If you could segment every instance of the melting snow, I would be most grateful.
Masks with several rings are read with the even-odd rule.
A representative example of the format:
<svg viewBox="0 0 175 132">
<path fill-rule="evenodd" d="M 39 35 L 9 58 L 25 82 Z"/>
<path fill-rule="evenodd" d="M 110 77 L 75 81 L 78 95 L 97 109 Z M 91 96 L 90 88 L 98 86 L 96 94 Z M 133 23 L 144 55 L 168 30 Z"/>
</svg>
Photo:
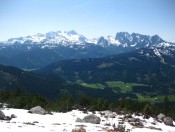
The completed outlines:
<svg viewBox="0 0 175 132">
<path fill-rule="evenodd" d="M 97 43 L 99 39 L 100 38 L 95 38 L 93 39 L 85 40 L 89 43 L 97 44 Z"/>
<path fill-rule="evenodd" d="M 107 131 L 103 129 L 113 129 L 112 125 L 115 123 L 116 127 L 123 116 L 124 115 L 118 115 L 117 114 L 115 118 L 106 118 L 103 116 L 98 112 L 96 112 L 96 115 L 101 118 L 101 122 L 100 124 L 96 124 L 84 123 L 76 122 L 77 117 L 82 118 L 88 114 L 92 114 L 91 112 L 85 113 L 81 111 L 75 110 L 69 111 L 71 112 L 63 113 L 53 112 L 53 115 L 44 115 L 32 114 L 28 113 L 28 110 L 20 109 L 4 108 L 6 109 L 2 110 L 5 114 L 7 116 L 11 116 L 9 115 L 14 114 L 18 117 L 8 121 L 4 121 L 0 120 L 0 130 L 3 132 L 32 132 L 39 132 L 37 131 L 48 132 L 54 131 L 61 132 L 71 132 L 72 130 L 73 129 L 78 127 L 79 126 L 84 126 L 87 132 L 90 132 Z M 130 131 L 135 132 L 141 132 L 139 131 L 146 132 L 156 132 L 157 130 L 145 128 L 136 128 L 132 127 L 129 123 L 125 122 L 124 124 L 126 127 L 126 129 L 133 129 Z M 157 128 L 161 128 L 163 131 L 168 132 L 175 132 L 175 127 L 167 126 L 162 123 L 157 122 L 155 127 Z M 135 118 L 139 118 L 142 120 L 145 120 L 144 125 L 145 126 L 154 126 L 151 124 L 154 120 L 153 118 L 145 119 L 142 116 L 135 116 L 134 114 Z M 110 126 L 106 126 L 105 124 L 111 124 Z"/>
<path fill-rule="evenodd" d="M 156 55 L 159 57 L 161 57 L 161 55 L 158 50 L 159 49 L 154 49 L 155 56 Z"/>
<path fill-rule="evenodd" d="M 121 43 L 117 40 L 112 36 L 108 36 L 107 39 L 110 44 L 119 45 Z"/>
<path fill-rule="evenodd" d="M 168 47 L 172 46 L 172 44 L 164 42 L 159 44 L 158 43 L 157 47 Z"/>
<path fill-rule="evenodd" d="M 138 44 L 136 43 L 132 45 L 129 46 L 134 47 Z"/>
<path fill-rule="evenodd" d="M 128 47 L 127 43 L 126 43 L 122 45 L 124 46 L 122 47 Z"/>
</svg>

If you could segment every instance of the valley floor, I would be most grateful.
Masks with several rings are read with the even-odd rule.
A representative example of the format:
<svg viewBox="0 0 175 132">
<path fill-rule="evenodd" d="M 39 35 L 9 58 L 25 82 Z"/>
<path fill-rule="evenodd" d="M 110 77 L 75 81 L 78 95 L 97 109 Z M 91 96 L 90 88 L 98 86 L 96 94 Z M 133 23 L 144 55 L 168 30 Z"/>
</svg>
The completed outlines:
<svg viewBox="0 0 175 132">
<path fill-rule="evenodd" d="M 21 109 L 5 108 L 6 109 L 2 109 L 2 110 L 6 116 L 11 116 L 9 115 L 14 114 L 18 117 L 16 118 L 12 118 L 10 121 L 0 120 L 0 131 L 5 132 L 57 132 L 72 132 L 73 129 L 83 127 L 86 131 L 87 132 L 108 132 L 108 131 L 113 129 L 114 122 L 116 127 L 117 127 L 119 122 L 124 115 L 118 115 L 114 113 L 115 114 L 115 118 L 105 118 L 104 115 L 100 114 L 100 112 L 96 112 L 96 114 L 101 120 L 100 124 L 95 124 L 76 122 L 77 117 L 82 118 L 88 114 L 92 114 L 91 112 L 85 113 L 81 111 L 75 110 L 69 111 L 71 112 L 63 113 L 53 112 L 53 115 L 47 114 L 46 115 L 32 114 L 28 113 L 28 110 Z M 126 126 L 125 130 L 130 129 L 130 131 L 135 132 L 152 132 L 161 131 L 159 130 L 151 129 L 150 125 L 151 126 L 155 128 L 159 128 L 163 131 L 168 132 L 175 132 L 175 127 L 173 126 L 167 126 L 163 123 L 161 123 L 157 122 L 156 123 L 152 117 L 148 119 L 143 119 L 143 117 L 141 116 L 135 116 L 133 117 L 139 118 L 144 121 L 143 122 L 144 128 L 138 128 L 131 126 L 128 122 L 124 122 L 123 126 L 124 125 Z M 151 124 L 153 122 L 155 122 L 155 123 L 155 125 Z M 174 124 L 175 126 L 175 122 L 173 122 Z"/>
</svg>

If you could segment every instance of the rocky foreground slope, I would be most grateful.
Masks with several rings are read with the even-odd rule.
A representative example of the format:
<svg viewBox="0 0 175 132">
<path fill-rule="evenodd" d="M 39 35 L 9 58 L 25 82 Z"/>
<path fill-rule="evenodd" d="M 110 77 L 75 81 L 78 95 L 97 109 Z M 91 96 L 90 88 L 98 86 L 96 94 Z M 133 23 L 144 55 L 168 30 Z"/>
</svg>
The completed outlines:
<svg viewBox="0 0 175 132">
<path fill-rule="evenodd" d="M 82 132 L 125 132 L 123 131 L 131 132 L 129 131 L 136 132 L 155 132 L 160 131 L 171 132 L 175 132 L 175 122 L 171 118 L 164 115 L 160 114 L 155 118 L 143 115 L 142 113 L 136 114 L 116 114 L 115 112 L 107 111 L 103 111 L 101 112 L 97 111 L 93 113 L 91 112 L 84 112 L 76 110 L 71 111 L 66 113 L 60 113 L 56 112 L 48 113 L 42 108 L 38 106 L 29 110 L 9 108 L 5 108 L 0 110 L 0 130 L 4 132 L 32 132 L 40 131 L 45 132 Z"/>
</svg>

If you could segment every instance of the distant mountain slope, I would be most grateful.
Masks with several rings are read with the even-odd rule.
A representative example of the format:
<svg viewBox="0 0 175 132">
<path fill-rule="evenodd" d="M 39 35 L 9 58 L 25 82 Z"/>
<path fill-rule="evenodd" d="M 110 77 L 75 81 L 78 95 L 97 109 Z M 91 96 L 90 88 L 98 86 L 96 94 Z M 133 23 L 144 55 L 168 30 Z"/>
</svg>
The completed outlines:
<svg viewBox="0 0 175 132">
<path fill-rule="evenodd" d="M 14 67 L 8 66 L 0 65 L 0 89 L 9 90 L 14 90 L 18 88 L 22 91 L 24 92 L 37 94 L 49 97 L 50 98 L 55 98 L 57 95 L 56 91 L 58 91 L 61 86 L 62 88 L 64 80 L 58 78 L 55 80 L 50 78 L 44 77 L 34 74 L 30 72 L 24 71 Z"/>
<path fill-rule="evenodd" d="M 73 31 L 63 32 L 59 31 L 55 32 L 49 32 L 45 34 L 38 34 L 30 36 L 16 38 L 12 38 L 4 42 L 0 42 L 0 58 L 2 58 L 0 61 L 1 64 L 4 64 L 16 66 L 20 68 L 33 69 L 38 69 L 57 61 L 67 59 L 95 58 L 98 58 L 116 54 L 124 53 L 132 51 L 143 48 L 147 48 L 158 49 L 166 53 L 173 51 L 175 51 L 175 44 L 167 42 L 162 39 L 157 35 L 151 36 L 134 33 L 130 34 L 126 32 L 121 32 L 117 33 L 115 37 L 111 36 L 88 39 L 82 35 L 79 34 L 72 30 Z"/>
<path fill-rule="evenodd" d="M 31 72 L 24 71 L 14 67 L 8 66 L 0 65 L 0 90 L 9 90 L 13 91 L 19 89 L 23 92 L 35 94 L 44 96 L 49 98 L 50 99 L 54 100 L 63 95 L 64 94 L 68 94 L 75 97 L 79 97 L 80 94 L 84 94 L 88 95 L 92 97 L 99 97 L 111 100 L 118 97 L 119 96 L 110 89 L 104 89 L 106 90 L 98 89 L 91 89 L 75 84 L 70 83 L 64 80 L 59 77 L 52 76 L 46 75 L 48 76 L 35 74 Z M 124 97 L 127 95 L 123 95 Z M 107 92 L 107 96 L 106 94 Z"/>
<path fill-rule="evenodd" d="M 38 71 L 41 74 L 45 75 L 61 77 L 67 80 L 74 82 L 78 82 L 80 81 L 86 83 L 95 84 L 99 83 L 103 85 L 107 82 L 112 81 L 122 81 L 128 83 L 135 83 L 144 84 L 149 87 L 141 88 L 136 88 L 133 90 L 136 94 L 137 92 L 142 93 L 147 92 L 154 93 L 154 92 L 162 94 L 169 93 L 175 93 L 175 63 L 174 56 L 166 55 L 162 53 L 160 49 L 152 49 L 146 48 L 148 49 L 142 49 L 134 51 L 127 53 L 117 55 L 113 55 L 108 57 L 92 59 L 80 59 L 68 60 L 60 61 L 56 63 L 50 65 L 45 68 Z M 171 53 L 174 55 L 174 52 Z"/>
</svg>

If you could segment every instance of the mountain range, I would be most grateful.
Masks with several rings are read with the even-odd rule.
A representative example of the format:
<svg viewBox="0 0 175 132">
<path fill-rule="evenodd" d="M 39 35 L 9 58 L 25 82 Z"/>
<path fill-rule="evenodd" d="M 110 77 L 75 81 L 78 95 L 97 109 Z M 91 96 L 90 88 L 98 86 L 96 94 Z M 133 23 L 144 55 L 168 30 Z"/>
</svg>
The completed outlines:
<svg viewBox="0 0 175 132">
<path fill-rule="evenodd" d="M 122 32 L 116 33 L 116 36 L 111 36 L 88 39 L 84 36 L 79 34 L 72 30 L 67 32 L 65 31 L 49 32 L 45 34 L 41 34 L 39 33 L 35 35 L 23 37 L 16 38 L 12 38 L 0 43 L 0 64 L 10 65 L 25 69 L 38 69 L 46 66 L 54 62 L 67 59 L 93 58 L 98 58 L 116 54 L 125 53 L 139 49 L 145 48 L 149 48 L 153 49 L 156 54 L 161 57 L 161 54 L 172 56 L 175 49 L 175 44 L 167 42 L 162 39 L 157 35 L 152 36 L 144 35 L 136 33 L 129 34 L 128 32 Z"/>
<path fill-rule="evenodd" d="M 118 32 L 115 37 L 111 36 L 88 39 L 82 35 L 80 35 L 74 31 L 64 32 L 59 31 L 57 32 L 51 32 L 44 34 L 38 34 L 31 36 L 16 38 L 12 38 L 0 44 L 0 88 L 11 90 L 20 87 L 23 91 L 46 96 L 52 99 L 55 98 L 65 90 L 74 96 L 81 94 L 86 94 L 91 96 L 104 98 L 112 100 L 116 98 L 131 97 L 135 99 L 145 100 L 148 97 L 153 99 L 158 97 L 162 98 L 165 95 L 171 95 L 171 99 L 175 101 L 175 75 L 175 44 L 162 39 L 157 35 L 151 36 L 134 33 L 130 34 L 126 32 Z"/>
</svg>

